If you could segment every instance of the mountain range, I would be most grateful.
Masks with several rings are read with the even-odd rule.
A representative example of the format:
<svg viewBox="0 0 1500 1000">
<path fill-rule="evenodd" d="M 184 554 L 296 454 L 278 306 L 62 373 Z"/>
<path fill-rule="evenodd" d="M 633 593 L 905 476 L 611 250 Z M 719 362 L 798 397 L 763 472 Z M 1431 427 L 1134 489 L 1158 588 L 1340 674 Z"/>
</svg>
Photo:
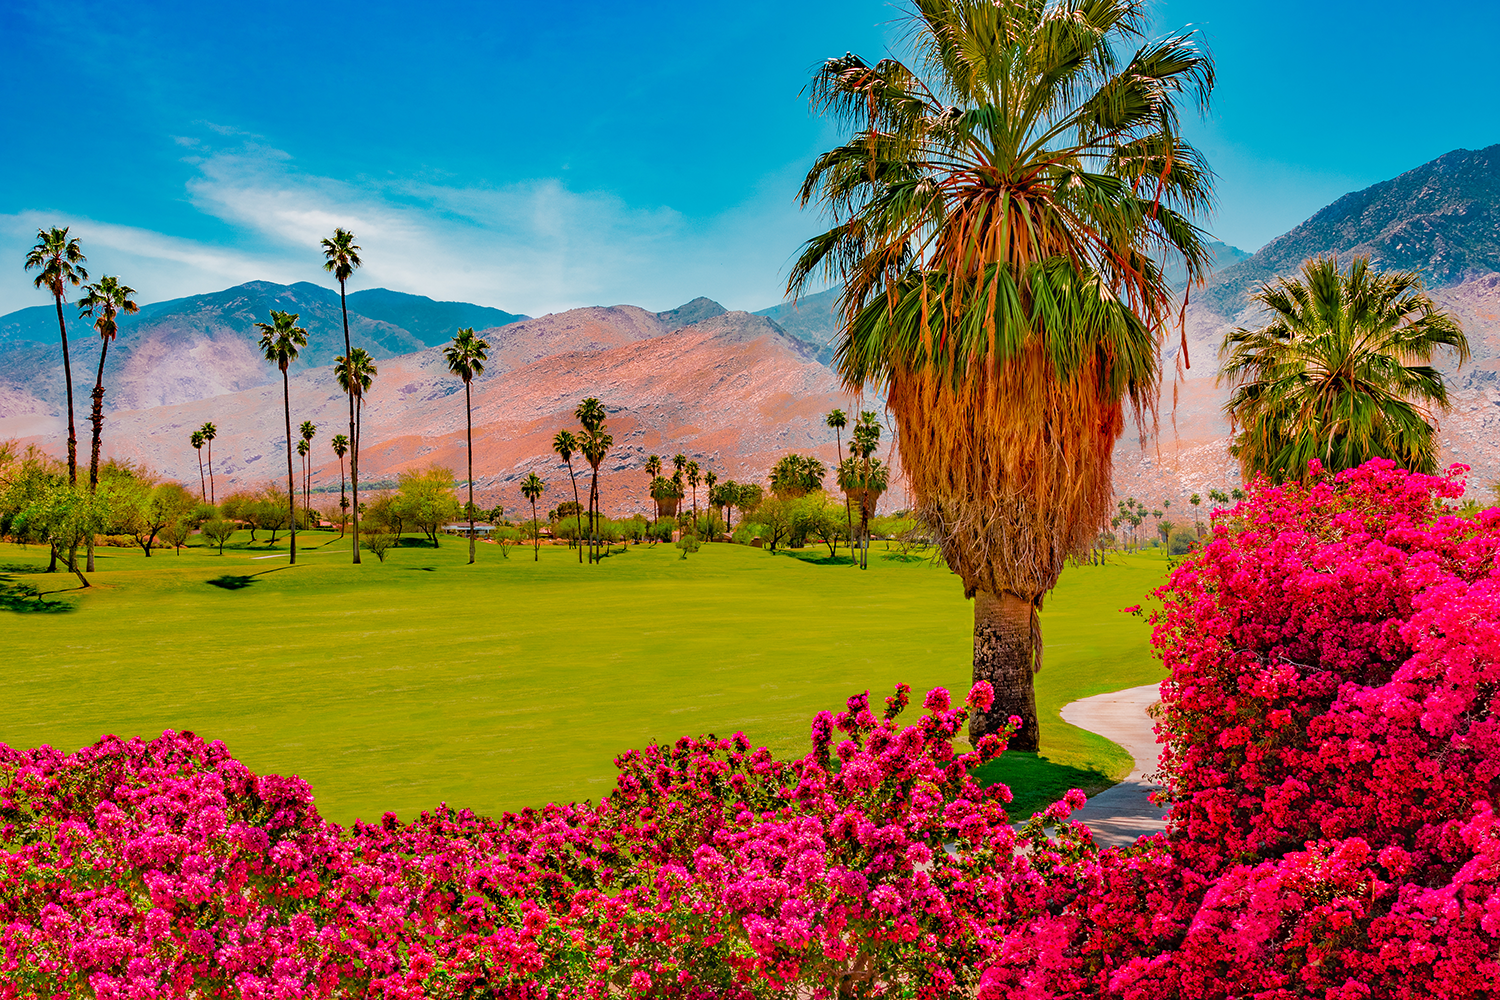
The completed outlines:
<svg viewBox="0 0 1500 1000">
<path fill-rule="evenodd" d="M 476 484 L 488 502 L 516 503 L 517 480 L 536 470 L 557 491 L 570 489 L 549 444 L 583 395 L 605 400 L 616 442 L 601 479 L 607 502 L 630 510 L 646 507 L 644 457 L 684 452 L 727 477 L 763 479 L 768 466 L 788 450 L 812 452 L 831 464 L 838 455 L 822 417 L 828 410 L 878 408 L 878 399 L 853 400 L 830 368 L 837 325 L 837 291 L 817 292 L 748 314 L 701 297 L 660 313 L 631 305 L 589 307 L 531 318 L 493 308 L 369 288 L 348 295 L 351 335 L 381 366 L 366 410 L 363 478 L 384 479 L 402 469 L 437 462 L 462 470 L 465 461 L 461 384 L 445 370 L 439 347 L 461 325 L 479 329 L 492 345 L 487 370 L 474 386 Z M 1475 355 L 1461 370 L 1449 365 L 1455 406 L 1442 420 L 1443 458 L 1471 464 L 1476 486 L 1500 475 L 1500 145 L 1477 151 L 1459 150 L 1339 200 L 1251 255 L 1222 243 L 1211 245 L 1217 268 L 1205 286 L 1188 294 L 1185 355 L 1175 329 L 1166 339 L 1167 382 L 1147 446 L 1128 434 L 1116 450 L 1116 491 L 1185 509 L 1186 494 L 1234 484 L 1238 475 L 1224 447 L 1229 431 L 1221 410 L 1227 390 L 1215 381 L 1217 347 L 1227 329 L 1256 321 L 1249 293 L 1316 254 L 1369 255 L 1380 267 L 1420 269 L 1439 303 L 1461 319 Z M 197 461 L 186 437 L 206 419 L 219 425 L 214 464 L 224 486 L 253 485 L 283 474 L 278 374 L 257 352 L 255 324 L 274 308 L 298 313 L 311 341 L 292 371 L 293 418 L 318 423 L 316 483 L 337 490 L 339 466 L 326 445 L 348 413 L 328 369 L 344 346 L 338 292 L 312 283 L 251 282 L 231 289 L 146 305 L 124 321 L 107 366 L 106 453 L 136 459 L 189 482 Z M 54 307 L 48 303 L 0 317 L 0 436 L 33 439 L 57 451 L 65 413 Z M 97 353 L 96 340 L 84 321 L 69 321 L 81 437 Z M 888 498 L 895 507 L 906 499 L 898 488 Z"/>
</svg>

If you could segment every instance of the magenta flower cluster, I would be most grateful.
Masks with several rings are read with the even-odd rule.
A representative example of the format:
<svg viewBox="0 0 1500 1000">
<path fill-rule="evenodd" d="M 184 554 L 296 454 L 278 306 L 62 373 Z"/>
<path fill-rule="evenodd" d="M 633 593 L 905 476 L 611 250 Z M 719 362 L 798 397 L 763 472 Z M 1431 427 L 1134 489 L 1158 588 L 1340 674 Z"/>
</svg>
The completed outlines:
<svg viewBox="0 0 1500 1000">
<path fill-rule="evenodd" d="M 1252 489 L 1249 500 L 1215 518 L 1212 542 L 1177 568 L 1162 595 L 1154 639 L 1172 673 L 1163 687 L 1164 772 L 1172 805 L 1168 834 L 1102 851 L 1069 815 L 1085 801 L 1076 789 L 1013 832 L 1004 785 L 981 788 L 969 771 L 1005 750 L 996 736 L 966 754 L 954 747 L 972 709 L 991 706 L 989 685 L 978 685 L 961 707 L 941 688 L 928 693 L 914 725 L 899 724 L 912 693 L 903 685 L 878 709 L 865 694 L 813 719 L 810 754 L 783 762 L 739 737 L 686 739 L 620 756 L 615 790 L 598 804 L 553 805 L 491 820 L 453 809 L 345 828 L 319 818 L 305 782 L 250 773 L 219 744 L 172 732 L 151 741 L 108 739 L 74 753 L 0 748 L 0 1000 L 25 998 L 582 997 L 902 997 L 1334 998 L 1338 999 L 1492 996 L 1500 961 L 1500 510 L 1467 521 L 1444 513 L 1454 481 L 1406 474 L 1380 462 L 1306 484 Z"/>
</svg>

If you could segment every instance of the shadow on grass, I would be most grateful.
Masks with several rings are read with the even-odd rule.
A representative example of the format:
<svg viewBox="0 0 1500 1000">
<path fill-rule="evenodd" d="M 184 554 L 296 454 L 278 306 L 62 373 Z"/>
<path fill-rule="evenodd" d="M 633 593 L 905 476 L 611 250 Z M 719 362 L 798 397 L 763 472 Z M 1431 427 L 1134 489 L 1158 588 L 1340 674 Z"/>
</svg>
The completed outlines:
<svg viewBox="0 0 1500 1000">
<path fill-rule="evenodd" d="M 411 571 L 436 572 L 435 567 L 403 567 L 404 570 Z"/>
<path fill-rule="evenodd" d="M 1002 782 L 1010 788 L 1014 798 L 1006 808 L 1012 821 L 1024 821 L 1035 812 L 1060 799 L 1072 788 L 1078 788 L 1091 796 L 1115 784 L 1109 775 L 1097 770 L 1056 763 L 1035 753 L 1008 751 L 997 759 L 975 768 L 972 773 L 984 786 Z"/>
<path fill-rule="evenodd" d="M 70 593 L 81 588 L 68 588 L 52 591 L 42 591 L 38 584 L 14 580 L 10 575 L 0 575 L 0 610 L 21 614 L 59 614 L 70 613 L 76 610 L 76 606 L 70 602 L 46 600 L 51 594 Z"/>
<path fill-rule="evenodd" d="M 288 566 L 277 566 L 254 574 L 242 575 L 227 574 L 205 581 L 209 585 L 230 591 L 242 590 L 257 582 L 257 578 L 275 572 L 291 568 Z"/>
</svg>

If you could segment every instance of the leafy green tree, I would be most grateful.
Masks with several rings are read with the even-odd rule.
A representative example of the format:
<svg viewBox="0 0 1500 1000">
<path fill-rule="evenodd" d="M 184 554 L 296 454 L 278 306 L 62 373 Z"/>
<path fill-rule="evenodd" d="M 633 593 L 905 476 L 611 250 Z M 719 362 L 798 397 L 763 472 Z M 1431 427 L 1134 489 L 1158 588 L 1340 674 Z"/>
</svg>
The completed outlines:
<svg viewBox="0 0 1500 1000">
<path fill-rule="evenodd" d="M 552 443 L 553 449 L 564 462 L 568 470 L 574 496 L 574 511 L 577 531 L 573 541 L 578 551 L 579 563 L 583 563 L 582 528 L 581 519 L 583 506 L 579 503 L 575 471 L 571 463 L 571 456 L 580 449 L 577 438 L 569 430 L 561 430 L 555 435 Z"/>
<path fill-rule="evenodd" d="M 340 532 L 342 538 L 349 509 L 349 503 L 345 491 L 344 459 L 349 450 L 349 438 L 343 434 L 335 434 L 331 440 L 330 445 L 340 462 L 341 480 L 340 503 Z"/>
<path fill-rule="evenodd" d="M 108 348 L 118 334 L 118 316 L 138 313 L 138 305 L 134 300 L 135 290 L 122 284 L 117 277 L 104 276 L 97 282 L 84 286 L 85 293 L 79 302 L 80 316 L 94 319 L 93 325 L 101 339 L 101 349 L 95 387 L 92 393 L 92 406 L 91 421 L 93 429 L 90 468 L 90 486 L 97 486 L 103 421 L 102 405 L 105 393 L 103 377 Z"/>
<path fill-rule="evenodd" d="M 434 465 L 422 470 L 402 472 L 399 476 L 395 507 L 399 517 L 406 523 L 422 531 L 435 548 L 439 547 L 439 536 L 444 526 L 456 519 L 460 513 L 459 501 L 454 494 L 454 476 L 452 470 L 441 466 Z"/>
<path fill-rule="evenodd" d="M 353 500 L 352 562 L 360 564 L 359 528 L 358 451 L 359 438 L 356 423 L 356 397 L 360 388 L 369 389 L 369 378 L 361 380 L 360 359 L 355 353 L 350 340 L 346 295 L 346 284 L 353 271 L 361 266 L 360 247 L 354 243 L 354 234 L 337 226 L 331 237 L 320 241 L 325 258 L 324 270 L 333 274 L 339 283 L 345 350 L 336 362 L 336 369 L 343 371 L 339 381 L 347 396 L 349 408 L 350 478 Z M 372 362 L 368 368 L 368 375 L 373 376 L 376 372 Z M 361 350 L 367 360 L 370 356 Z"/>
<path fill-rule="evenodd" d="M 474 564 L 476 555 L 476 540 L 474 531 L 473 504 L 472 404 L 471 381 L 482 374 L 490 345 L 471 328 L 462 328 L 457 331 L 451 342 L 443 351 L 449 370 L 463 381 L 465 393 L 468 466 L 468 507 L 470 511 L 469 526 L 469 565 Z"/>
<path fill-rule="evenodd" d="M 211 543 L 217 546 L 218 552 L 222 557 L 224 545 L 230 541 L 237 530 L 237 525 L 232 521 L 221 519 L 216 519 L 205 522 L 201 530 L 203 536 Z"/>
<path fill-rule="evenodd" d="M 794 296 L 816 272 L 841 282 L 842 321 L 835 363 L 851 391 L 870 385 L 883 392 L 898 429 L 902 465 L 921 514 L 975 606 L 974 676 L 995 686 L 994 706 L 970 718 L 973 741 L 1021 716 L 1011 749 L 1031 752 L 1039 743 L 1033 677 L 1041 659 L 1039 607 L 1072 554 L 1082 554 L 1108 519 L 1112 450 L 1124 427 L 1124 401 L 1142 422 L 1160 383 L 1159 330 L 1167 326 L 1174 295 L 1160 261 L 1181 258 L 1190 281 L 1202 280 L 1212 259 L 1192 216 L 1210 205 L 1212 174 L 1179 130 L 1180 104 L 1188 93 L 1204 108 L 1213 84 L 1213 62 L 1190 33 L 1156 34 L 1149 7 L 1138 0 L 919 0 L 911 10 L 912 67 L 890 57 L 872 66 L 852 54 L 826 61 L 811 82 L 814 106 L 854 126 L 848 142 L 819 156 L 802 186 L 802 202 L 820 201 L 833 227 L 807 241 L 788 281 Z"/>
<path fill-rule="evenodd" d="M 77 444 L 69 344 L 62 307 L 68 286 L 78 287 L 87 280 L 88 274 L 83 264 L 86 258 L 82 252 L 77 239 L 69 237 L 69 227 L 53 227 L 49 229 L 38 229 L 36 245 L 28 252 L 25 261 L 25 271 L 38 270 L 33 287 L 46 290 L 54 296 L 61 340 L 68 416 L 67 467 L 69 483 L 77 482 Z"/>
<path fill-rule="evenodd" d="M 579 420 L 584 432 L 579 443 L 580 450 L 592 471 L 589 507 L 590 517 L 590 562 L 597 562 L 597 552 L 598 520 L 600 515 L 598 481 L 598 469 L 613 442 L 612 436 L 605 431 L 606 412 L 600 400 L 594 397 L 584 399 L 575 410 L 575 418 Z"/>
<path fill-rule="evenodd" d="M 521 492 L 532 505 L 533 513 L 534 561 L 539 561 L 539 527 L 536 503 L 546 489 L 545 483 L 533 472 L 528 474 L 521 484 Z"/>
<path fill-rule="evenodd" d="M 377 531 L 366 535 L 363 540 L 364 547 L 377 556 L 378 559 L 382 564 L 389 550 L 397 541 L 397 536 L 384 532 Z"/>
<path fill-rule="evenodd" d="M 1439 349 L 1449 349 L 1461 363 L 1469 359 L 1469 345 L 1456 319 L 1437 308 L 1416 272 L 1379 272 L 1362 256 L 1342 272 L 1334 256 L 1323 256 L 1304 263 L 1301 275 L 1265 285 L 1250 297 L 1269 314 L 1269 322 L 1253 330 L 1238 328 L 1224 337 L 1220 378 L 1234 387 L 1225 408 L 1235 432 L 1229 451 L 1240 461 L 1243 478 L 1262 473 L 1276 483 L 1303 478 L 1315 458 L 1331 473 L 1355 467 L 1374 457 L 1387 458 L 1412 471 L 1430 473 L 1437 469 L 1434 410 L 1448 410 L 1450 400 L 1443 374 L 1430 363 Z"/>
<path fill-rule="evenodd" d="M 671 478 L 659 476 L 652 481 L 650 492 L 657 509 L 658 518 L 675 518 L 679 505 L 685 494 L 680 481 L 675 476 Z"/>
<path fill-rule="evenodd" d="M 276 365 L 283 375 L 287 457 L 288 467 L 288 510 L 290 545 L 289 565 L 296 563 L 296 525 L 294 472 L 292 459 L 293 441 L 290 413 L 288 367 L 307 344 L 307 330 L 296 325 L 299 314 L 271 310 L 271 323 L 255 323 L 261 333 L 259 346 L 266 360 Z"/>
<path fill-rule="evenodd" d="M 196 506 L 189 492 L 176 482 L 154 483 L 147 478 L 135 481 L 135 487 L 127 496 L 128 509 L 123 510 L 120 522 L 142 548 L 147 557 L 151 556 L 156 537 L 163 529 L 186 518 Z"/>
<path fill-rule="evenodd" d="M 197 452 L 200 475 L 200 491 L 202 502 L 208 503 L 206 484 L 204 478 L 202 449 L 205 443 L 201 430 L 194 430 L 190 435 L 190 444 Z"/>
<path fill-rule="evenodd" d="M 698 538 L 691 532 L 684 532 L 675 544 L 681 550 L 682 554 L 680 558 L 684 560 L 688 557 L 689 553 L 695 553 L 699 551 L 700 545 Z"/>
<path fill-rule="evenodd" d="M 208 502 L 212 503 L 216 502 L 212 461 L 212 443 L 216 437 L 217 433 L 216 425 L 211 422 L 205 422 L 199 430 L 208 449 L 207 461 L 208 473 L 208 487 L 209 491 Z"/>
</svg>

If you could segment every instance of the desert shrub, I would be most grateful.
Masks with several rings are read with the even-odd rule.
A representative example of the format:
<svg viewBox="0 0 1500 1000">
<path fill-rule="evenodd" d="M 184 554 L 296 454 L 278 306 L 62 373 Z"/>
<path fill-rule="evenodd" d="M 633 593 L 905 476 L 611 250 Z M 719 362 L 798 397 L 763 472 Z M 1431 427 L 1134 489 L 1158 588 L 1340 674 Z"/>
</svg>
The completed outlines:
<svg viewBox="0 0 1500 1000">
<path fill-rule="evenodd" d="M 376 556 L 382 564 L 387 553 L 397 542 L 397 535 L 385 532 L 362 533 L 360 541 L 364 548 Z"/>
<path fill-rule="evenodd" d="M 1196 534 L 1190 529 L 1179 529 L 1172 532 L 1168 543 L 1168 554 L 1174 556 L 1185 555 L 1192 551 L 1198 540 Z"/>
<path fill-rule="evenodd" d="M 675 544 L 681 551 L 681 559 L 686 559 L 689 554 L 698 552 L 701 546 L 697 537 L 689 532 L 681 535 Z"/>
</svg>

